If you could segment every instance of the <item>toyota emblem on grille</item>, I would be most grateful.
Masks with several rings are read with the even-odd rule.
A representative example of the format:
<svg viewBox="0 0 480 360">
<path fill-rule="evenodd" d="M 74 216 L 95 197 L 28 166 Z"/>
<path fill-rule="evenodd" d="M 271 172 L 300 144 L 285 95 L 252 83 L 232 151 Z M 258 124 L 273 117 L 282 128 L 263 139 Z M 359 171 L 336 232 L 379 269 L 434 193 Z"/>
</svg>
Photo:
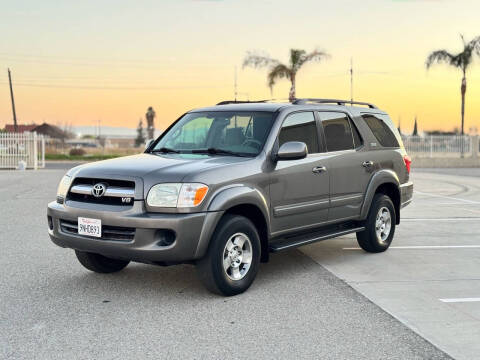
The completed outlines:
<svg viewBox="0 0 480 360">
<path fill-rule="evenodd" d="M 91 191 L 91 192 L 93 196 L 98 198 L 102 197 L 105 193 L 107 188 L 107 185 L 103 183 L 98 183 L 94 185 Z"/>
</svg>

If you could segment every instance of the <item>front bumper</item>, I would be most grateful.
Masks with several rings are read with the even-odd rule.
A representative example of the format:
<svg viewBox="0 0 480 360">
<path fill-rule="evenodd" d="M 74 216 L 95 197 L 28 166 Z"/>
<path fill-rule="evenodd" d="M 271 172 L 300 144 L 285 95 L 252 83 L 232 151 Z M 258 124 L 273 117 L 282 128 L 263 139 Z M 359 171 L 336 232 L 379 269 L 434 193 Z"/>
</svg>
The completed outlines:
<svg viewBox="0 0 480 360">
<path fill-rule="evenodd" d="M 205 212 L 185 214 L 174 214 L 146 213 L 143 201 L 135 201 L 134 205 L 128 211 L 104 211 L 97 208 L 87 209 L 83 206 L 78 208 L 55 202 L 48 204 L 47 215 L 51 221 L 49 228 L 49 234 L 52 241 L 57 245 L 61 247 L 96 253 L 109 257 L 124 259 L 141 262 L 166 263 L 176 263 L 194 260 L 203 256 L 206 244 L 211 236 L 211 226 L 216 223 L 221 216 L 223 212 Z M 60 225 L 60 220 L 76 222 L 80 216 L 102 220 L 102 226 L 110 226 L 130 228 L 135 228 L 134 240 L 128 241 L 107 240 L 100 238 L 93 238 L 65 232 Z M 175 235 L 175 241 L 167 246 L 162 245 L 158 237 L 158 230 L 171 230 Z"/>
<path fill-rule="evenodd" d="M 408 182 L 400 185 L 400 198 L 401 208 L 402 208 L 408 205 L 413 199 L 413 182 L 410 181 Z"/>
</svg>

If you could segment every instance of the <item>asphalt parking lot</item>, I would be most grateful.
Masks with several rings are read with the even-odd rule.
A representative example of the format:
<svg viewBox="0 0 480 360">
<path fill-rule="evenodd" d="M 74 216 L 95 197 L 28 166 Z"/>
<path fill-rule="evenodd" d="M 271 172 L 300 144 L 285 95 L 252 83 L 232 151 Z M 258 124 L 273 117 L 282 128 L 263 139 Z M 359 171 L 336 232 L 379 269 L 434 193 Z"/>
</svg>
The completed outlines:
<svg viewBox="0 0 480 360">
<path fill-rule="evenodd" d="M 402 212 L 402 223 L 397 229 L 394 242 L 385 254 L 366 254 L 358 248 L 352 236 L 304 247 L 300 250 L 406 325 L 455 358 L 460 359 L 474 359 L 479 357 L 480 348 L 480 169 L 421 169 L 413 173 L 415 185 L 414 202 Z"/>
<path fill-rule="evenodd" d="M 445 302 L 441 300 L 480 298 L 480 183 L 476 177 L 416 171 L 413 175 L 417 191 L 414 203 L 405 210 L 392 249 L 383 254 L 370 255 L 358 250 L 354 238 L 349 236 L 274 255 L 270 263 L 262 265 L 258 278 L 247 293 L 231 298 L 218 297 L 207 292 L 197 280 L 193 266 L 183 265 L 163 268 L 133 263 L 120 273 L 107 275 L 90 273 L 79 265 L 72 251 L 56 247 L 50 242 L 46 230 L 45 206 L 54 198 L 57 184 L 65 170 L 52 169 L 33 172 L 1 171 L 0 176 L 1 236 L 0 269 L 0 357 L 10 359 L 47 359 L 64 358 L 87 359 L 140 358 L 339 358 L 440 359 L 452 357 L 468 359 L 479 353 L 480 302 Z"/>
</svg>

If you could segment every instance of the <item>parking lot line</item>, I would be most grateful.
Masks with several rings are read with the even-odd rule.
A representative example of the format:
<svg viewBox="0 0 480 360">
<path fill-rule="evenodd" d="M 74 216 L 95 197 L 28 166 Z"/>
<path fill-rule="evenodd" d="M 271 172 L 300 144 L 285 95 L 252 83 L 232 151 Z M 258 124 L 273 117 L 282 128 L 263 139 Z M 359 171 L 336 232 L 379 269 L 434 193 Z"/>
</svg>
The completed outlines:
<svg viewBox="0 0 480 360">
<path fill-rule="evenodd" d="M 424 246 L 390 246 L 389 249 L 445 249 L 464 248 L 480 248 L 480 245 L 432 245 L 430 246 L 426 245 Z M 361 248 L 357 247 L 344 247 L 346 248 L 342 248 L 342 250 L 362 250 Z"/>
<path fill-rule="evenodd" d="M 402 218 L 401 221 L 420 221 L 424 222 L 425 221 L 458 221 L 479 221 L 480 217 L 453 217 L 451 218 Z"/>
<path fill-rule="evenodd" d="M 450 199 L 454 200 L 471 204 L 479 204 L 480 206 L 480 202 L 478 201 L 469 200 L 465 199 L 459 198 L 443 195 L 429 193 L 417 191 L 414 192 L 420 195 L 424 195 L 432 197 L 436 197 L 441 198 Z"/>
<path fill-rule="evenodd" d="M 480 298 L 447 298 L 445 299 L 438 299 L 441 301 L 447 303 L 467 302 L 480 302 Z"/>
</svg>

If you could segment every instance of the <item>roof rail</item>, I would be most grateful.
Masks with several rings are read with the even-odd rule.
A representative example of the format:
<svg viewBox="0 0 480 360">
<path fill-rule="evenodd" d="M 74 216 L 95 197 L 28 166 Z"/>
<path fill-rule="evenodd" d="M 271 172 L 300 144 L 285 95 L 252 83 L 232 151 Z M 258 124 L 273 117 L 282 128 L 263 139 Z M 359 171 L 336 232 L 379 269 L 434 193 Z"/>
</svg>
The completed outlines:
<svg viewBox="0 0 480 360">
<path fill-rule="evenodd" d="M 300 98 L 293 101 L 292 104 L 298 105 L 305 104 L 309 102 L 317 103 L 322 104 L 335 104 L 344 106 L 347 104 L 354 105 L 358 105 L 369 106 L 367 107 L 374 109 L 378 109 L 376 108 L 378 107 L 373 104 L 364 102 L 352 101 L 348 100 L 332 99 L 310 98 Z"/>
<path fill-rule="evenodd" d="M 220 105 L 236 104 L 251 103 L 264 103 L 269 101 L 271 100 L 264 100 L 248 101 L 232 100 L 228 100 L 226 101 L 222 101 L 216 104 L 217 106 Z"/>
</svg>

